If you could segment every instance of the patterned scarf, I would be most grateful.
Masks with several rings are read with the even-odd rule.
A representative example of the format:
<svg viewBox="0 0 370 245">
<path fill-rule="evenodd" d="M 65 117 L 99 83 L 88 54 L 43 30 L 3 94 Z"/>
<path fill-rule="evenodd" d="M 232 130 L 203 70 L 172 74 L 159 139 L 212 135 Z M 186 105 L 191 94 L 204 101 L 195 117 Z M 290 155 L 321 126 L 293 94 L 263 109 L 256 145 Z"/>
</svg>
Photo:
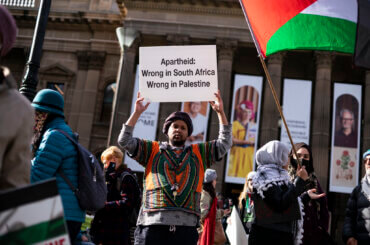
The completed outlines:
<svg viewBox="0 0 370 245">
<path fill-rule="evenodd" d="M 256 174 L 253 178 L 252 182 L 253 188 L 263 198 L 265 198 L 263 192 L 267 190 L 271 187 L 275 185 L 279 186 L 284 185 L 288 186 L 290 183 L 290 177 L 287 170 L 282 167 L 287 163 L 289 150 L 287 146 L 279 141 L 270 141 L 270 142 L 261 147 L 256 153 L 256 161 L 258 166 Z M 294 244 L 296 245 L 301 244 L 303 236 L 303 227 L 304 207 L 302 201 L 298 196 L 297 200 L 300 208 L 301 219 L 293 222 L 293 227 L 292 231 L 294 238 Z"/>
<path fill-rule="evenodd" d="M 35 154 L 38 148 L 41 141 L 42 136 L 45 123 L 47 119 L 49 113 L 37 111 L 35 113 L 35 124 L 33 129 L 34 133 L 32 141 L 32 153 L 34 158 L 35 156 Z"/>
</svg>

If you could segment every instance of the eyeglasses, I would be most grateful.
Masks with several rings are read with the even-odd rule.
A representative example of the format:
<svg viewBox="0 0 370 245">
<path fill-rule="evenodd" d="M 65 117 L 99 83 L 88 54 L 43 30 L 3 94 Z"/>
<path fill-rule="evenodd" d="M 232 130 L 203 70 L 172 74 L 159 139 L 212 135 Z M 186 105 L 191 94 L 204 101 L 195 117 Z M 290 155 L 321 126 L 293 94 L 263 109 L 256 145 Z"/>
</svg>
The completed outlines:
<svg viewBox="0 0 370 245">
<path fill-rule="evenodd" d="M 301 158 L 308 160 L 310 159 L 310 155 L 308 154 L 297 153 L 298 158 L 303 159 Z"/>
<path fill-rule="evenodd" d="M 353 118 L 341 118 L 342 121 L 353 121 Z"/>
</svg>

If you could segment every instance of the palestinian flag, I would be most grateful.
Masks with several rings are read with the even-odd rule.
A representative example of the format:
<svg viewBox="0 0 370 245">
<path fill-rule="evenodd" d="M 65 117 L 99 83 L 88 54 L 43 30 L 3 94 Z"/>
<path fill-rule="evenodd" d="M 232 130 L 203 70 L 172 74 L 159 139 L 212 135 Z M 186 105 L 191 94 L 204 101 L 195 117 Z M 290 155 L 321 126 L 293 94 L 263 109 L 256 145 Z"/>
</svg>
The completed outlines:
<svg viewBox="0 0 370 245">
<path fill-rule="evenodd" d="M 55 179 L 47 181 L 21 188 L 9 191 L 0 194 L 0 244 L 58 244 L 66 245 L 70 244 L 64 218 L 62 202 L 58 192 Z"/>
<path fill-rule="evenodd" d="M 358 5 L 357 0 L 240 0 L 243 9 L 259 53 L 265 57 L 282 50 L 303 49 L 334 51 L 348 53 L 355 53 L 356 37 L 358 17 Z M 369 2 L 369 0 L 358 0 L 360 1 Z"/>
</svg>

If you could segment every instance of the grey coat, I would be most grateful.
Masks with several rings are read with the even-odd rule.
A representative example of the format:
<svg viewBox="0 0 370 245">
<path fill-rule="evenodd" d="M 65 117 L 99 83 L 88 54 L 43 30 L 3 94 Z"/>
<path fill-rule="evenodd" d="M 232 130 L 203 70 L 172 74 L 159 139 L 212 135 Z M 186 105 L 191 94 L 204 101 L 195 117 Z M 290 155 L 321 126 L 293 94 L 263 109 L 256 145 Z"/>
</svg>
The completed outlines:
<svg viewBox="0 0 370 245">
<path fill-rule="evenodd" d="M 34 116 L 34 111 L 26 97 L 25 97 L 17 91 L 15 82 L 8 69 L 4 67 L 0 67 L 0 140 L 0 190 L 22 186 L 30 183 L 31 144 L 33 134 Z"/>
</svg>

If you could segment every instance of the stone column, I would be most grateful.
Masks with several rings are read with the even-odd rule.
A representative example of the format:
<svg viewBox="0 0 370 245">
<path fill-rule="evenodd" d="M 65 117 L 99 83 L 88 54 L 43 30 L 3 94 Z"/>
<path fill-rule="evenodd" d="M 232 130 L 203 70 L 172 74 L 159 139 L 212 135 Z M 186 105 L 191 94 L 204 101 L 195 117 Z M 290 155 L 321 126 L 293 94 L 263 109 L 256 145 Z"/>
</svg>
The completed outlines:
<svg viewBox="0 0 370 245">
<path fill-rule="evenodd" d="M 363 89 L 365 90 L 365 93 L 362 93 L 365 95 L 364 102 L 364 108 L 363 123 L 364 121 L 363 128 L 363 141 L 362 139 L 363 145 L 362 144 L 361 158 L 363 153 L 367 150 L 370 149 L 370 103 L 370 71 L 366 71 L 365 81 L 365 85 Z M 364 166 L 362 166 L 361 177 L 365 174 L 364 170 Z"/>
<path fill-rule="evenodd" d="M 110 132 L 110 136 L 109 140 L 108 145 L 118 145 L 117 140 L 123 124 L 130 117 L 132 97 L 137 95 L 133 95 L 133 91 L 135 82 L 136 60 L 140 40 L 136 39 L 130 47 L 125 47 L 124 51 L 123 64 L 122 71 L 118 70 L 118 73 L 122 73 L 118 76 L 119 82 L 118 80 L 119 85 L 117 87 L 117 98 L 116 103 L 113 107 Z"/>
<path fill-rule="evenodd" d="M 77 127 L 78 123 L 81 104 L 83 92 L 86 81 L 88 66 L 88 57 L 83 55 L 82 52 L 78 52 L 80 53 L 77 53 L 78 63 L 78 68 L 75 87 L 73 91 L 72 103 L 70 115 L 68 120 L 68 124 L 69 124 L 73 131 L 77 131 Z"/>
<path fill-rule="evenodd" d="M 229 110 L 232 98 L 232 90 L 231 92 L 232 84 L 232 72 L 234 53 L 236 49 L 238 44 L 236 40 L 226 39 L 217 39 L 216 41 L 218 56 L 217 66 L 218 72 L 218 87 L 221 92 L 222 97 L 224 105 L 225 114 L 230 124 L 230 110 Z M 217 138 L 219 130 L 219 121 L 216 113 L 211 109 L 211 120 L 208 132 L 209 132 L 209 139 L 212 140 Z M 217 171 L 218 177 L 217 191 L 221 191 L 224 181 L 226 157 L 223 158 L 225 159 L 212 167 Z"/>
<path fill-rule="evenodd" d="M 264 84 L 263 100 L 262 104 L 263 108 L 262 109 L 263 113 L 261 117 L 259 144 L 257 145 L 261 146 L 270 141 L 279 139 L 279 125 L 280 115 L 273 97 L 271 89 L 268 83 L 267 79 L 265 79 Z M 285 53 L 281 51 L 280 53 L 274 54 L 268 57 L 267 64 L 267 68 L 271 77 L 273 85 L 275 89 L 279 101 L 281 101 L 282 74 L 282 70 Z"/>
<path fill-rule="evenodd" d="M 321 186 L 324 191 L 327 191 L 328 174 L 329 164 L 329 151 L 330 143 L 331 105 L 332 104 L 331 97 L 332 90 L 331 87 L 331 83 L 332 63 L 333 57 L 331 53 L 318 51 L 315 53 L 316 57 L 316 79 L 314 89 L 315 87 L 314 93 L 312 127 L 312 136 L 311 145 L 313 153 L 313 159 L 315 171 Z"/>
<path fill-rule="evenodd" d="M 76 53 L 79 61 L 79 65 L 82 70 L 78 72 L 77 77 L 76 89 L 73 98 L 74 107 L 72 107 L 71 120 L 73 127 L 79 134 L 79 142 L 83 145 L 88 148 L 90 141 L 90 136 L 93 122 L 95 107 L 98 84 L 100 80 L 100 76 L 101 70 L 104 65 L 106 53 L 98 51 L 80 51 Z"/>
</svg>

